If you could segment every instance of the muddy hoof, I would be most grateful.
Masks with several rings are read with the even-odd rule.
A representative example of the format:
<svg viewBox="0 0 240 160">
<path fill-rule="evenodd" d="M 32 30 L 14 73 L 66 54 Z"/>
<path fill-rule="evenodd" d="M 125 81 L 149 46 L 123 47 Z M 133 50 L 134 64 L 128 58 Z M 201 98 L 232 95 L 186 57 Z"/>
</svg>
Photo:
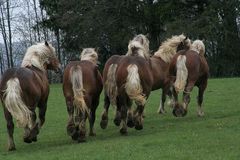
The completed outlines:
<svg viewBox="0 0 240 160">
<path fill-rule="evenodd" d="M 142 130 L 143 129 L 143 125 L 135 125 L 135 129 L 138 130 Z"/>
<path fill-rule="evenodd" d="M 172 114 L 176 117 L 184 117 L 187 113 L 187 111 L 182 108 L 175 108 L 172 113 L 174 113 Z"/>
<path fill-rule="evenodd" d="M 120 131 L 121 135 L 127 135 L 128 133 L 126 128 L 121 128 Z"/>
<path fill-rule="evenodd" d="M 78 143 L 81 143 L 86 142 L 86 137 L 84 136 L 79 136 L 78 141 Z"/>
<path fill-rule="evenodd" d="M 114 122 L 114 123 L 116 126 L 120 126 L 121 120 L 122 119 L 116 119 L 115 117 Z"/>
<path fill-rule="evenodd" d="M 25 137 L 24 140 L 25 143 L 32 143 L 32 141 L 29 137 Z"/>
<path fill-rule="evenodd" d="M 74 140 L 78 140 L 79 135 L 78 134 L 76 131 L 75 134 L 74 132 L 71 136 L 73 141 Z"/>
<path fill-rule="evenodd" d="M 127 126 L 131 128 L 133 128 L 135 126 L 133 120 L 128 120 L 127 122 Z"/>
<path fill-rule="evenodd" d="M 100 125 L 102 129 L 106 129 L 107 128 L 108 120 L 104 120 L 102 119 L 100 123 Z"/>
<path fill-rule="evenodd" d="M 33 137 L 32 140 L 33 142 L 37 142 L 37 136 L 35 137 Z"/>
<path fill-rule="evenodd" d="M 11 146 L 13 147 L 9 147 L 8 150 L 9 151 L 15 151 L 16 150 L 15 146 Z"/>
<path fill-rule="evenodd" d="M 96 133 L 89 133 L 89 136 L 95 137 L 96 135 Z"/>
</svg>

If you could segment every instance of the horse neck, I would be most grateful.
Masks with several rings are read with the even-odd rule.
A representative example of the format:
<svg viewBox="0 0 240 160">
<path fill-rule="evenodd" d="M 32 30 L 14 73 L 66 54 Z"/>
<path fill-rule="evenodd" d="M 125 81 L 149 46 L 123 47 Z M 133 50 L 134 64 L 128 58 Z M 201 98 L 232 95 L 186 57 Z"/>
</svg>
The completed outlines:
<svg viewBox="0 0 240 160">
<path fill-rule="evenodd" d="M 47 72 L 45 69 L 44 71 L 39 69 L 40 68 L 34 67 L 36 66 L 32 66 L 30 67 L 26 67 L 33 71 L 36 75 L 42 79 L 46 78 L 47 80 Z"/>
<path fill-rule="evenodd" d="M 151 67 L 153 78 L 153 89 L 151 90 L 155 90 L 161 88 L 162 88 L 164 82 L 167 77 L 168 70 L 169 66 L 169 63 L 164 62 L 160 57 L 156 56 L 152 56 L 150 59 Z"/>
</svg>

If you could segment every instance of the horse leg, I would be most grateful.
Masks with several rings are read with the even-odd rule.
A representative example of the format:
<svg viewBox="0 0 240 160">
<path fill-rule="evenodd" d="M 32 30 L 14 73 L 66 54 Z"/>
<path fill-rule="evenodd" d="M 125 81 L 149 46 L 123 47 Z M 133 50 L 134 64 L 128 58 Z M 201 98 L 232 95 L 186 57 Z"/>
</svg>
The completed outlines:
<svg viewBox="0 0 240 160">
<path fill-rule="evenodd" d="M 194 86 L 194 83 L 188 83 L 186 87 L 185 88 L 184 92 L 183 93 L 183 107 L 184 111 L 182 115 L 183 116 L 185 116 L 187 113 L 187 108 L 190 101 L 190 93 L 192 90 Z"/>
<path fill-rule="evenodd" d="M 47 108 L 47 100 L 43 101 L 38 104 L 39 112 L 39 129 L 42 127 L 45 121 L 45 116 Z"/>
<path fill-rule="evenodd" d="M 133 113 L 132 106 L 132 102 L 128 97 L 127 102 L 128 109 L 127 114 L 127 126 L 131 128 L 134 127 Z"/>
<path fill-rule="evenodd" d="M 96 133 L 94 131 L 94 125 L 96 116 L 95 112 L 96 114 L 96 109 L 99 103 L 99 98 L 94 98 L 92 101 L 92 107 L 90 111 L 90 114 L 89 117 L 90 115 L 89 119 L 90 129 L 89 136 L 96 136 Z"/>
<path fill-rule="evenodd" d="M 32 125 L 30 129 L 30 126 L 26 126 L 24 129 L 25 132 L 24 133 L 23 139 L 25 143 L 31 143 L 32 141 L 36 142 L 37 140 L 37 136 L 39 133 L 39 127 L 37 122 L 36 124 L 36 115 L 35 111 L 32 111 L 32 117 L 31 115 Z"/>
<path fill-rule="evenodd" d="M 162 92 L 161 100 L 160 101 L 160 105 L 158 111 L 159 114 L 163 114 L 166 113 L 166 112 L 164 108 L 164 104 L 166 100 L 166 89 L 163 89 Z"/>
<path fill-rule="evenodd" d="M 123 135 L 127 135 L 127 107 L 122 105 L 121 108 L 121 116 L 122 122 L 121 120 L 122 123 L 121 124 L 120 133 Z"/>
<path fill-rule="evenodd" d="M 86 140 L 86 125 L 87 113 L 83 112 L 84 113 L 79 113 L 81 114 L 80 117 L 79 129 L 79 133 L 78 142 L 85 142 Z"/>
<path fill-rule="evenodd" d="M 202 109 L 203 95 L 205 90 L 207 86 L 207 82 L 205 82 L 198 87 L 199 88 L 198 95 L 197 100 L 198 98 L 198 112 L 197 110 L 198 116 L 202 117 L 203 115 L 204 117 L 204 113 Z"/>
<path fill-rule="evenodd" d="M 104 110 L 102 114 L 102 118 L 100 124 L 101 128 L 104 129 L 107 127 L 108 121 L 108 112 L 110 104 L 110 102 L 109 98 L 105 92 L 104 103 Z"/>
<path fill-rule="evenodd" d="M 68 116 L 67 130 L 67 134 L 72 137 L 73 140 L 77 140 L 78 138 L 78 126 L 75 126 L 73 118 L 74 110 L 73 102 L 72 102 L 71 98 L 67 98 L 69 99 L 66 99 L 67 110 L 69 117 Z"/>
<path fill-rule="evenodd" d="M 16 150 L 14 141 L 13 137 L 14 129 L 14 125 L 12 116 L 10 112 L 4 107 L 3 106 L 4 110 L 4 113 L 7 124 L 8 140 L 8 151 L 11 151 Z"/>
<path fill-rule="evenodd" d="M 121 104 L 118 96 L 117 98 L 116 112 L 115 114 L 114 123 L 116 126 L 120 126 L 121 120 Z"/>
<path fill-rule="evenodd" d="M 144 105 L 137 105 L 137 110 L 136 108 L 137 111 L 134 118 L 135 125 L 135 129 L 140 130 L 144 129 L 143 128 L 143 119 Z"/>
</svg>

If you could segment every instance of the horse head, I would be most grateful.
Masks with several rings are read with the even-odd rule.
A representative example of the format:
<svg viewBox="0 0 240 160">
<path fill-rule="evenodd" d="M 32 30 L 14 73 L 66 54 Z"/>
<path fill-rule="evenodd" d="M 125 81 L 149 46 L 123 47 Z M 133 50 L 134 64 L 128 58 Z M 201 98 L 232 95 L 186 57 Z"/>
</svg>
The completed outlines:
<svg viewBox="0 0 240 160">
<path fill-rule="evenodd" d="M 49 69 L 49 70 L 53 70 L 57 72 L 59 72 L 61 66 L 56 56 L 55 49 L 52 45 L 47 42 L 43 43 L 39 43 L 35 45 L 33 45 L 28 48 L 21 65 L 23 67 L 29 67 L 33 66 L 43 71 Z"/>
<path fill-rule="evenodd" d="M 128 50 L 127 54 L 126 55 L 134 56 L 138 56 L 148 59 L 150 56 L 149 46 L 149 42 L 148 38 L 144 35 L 142 34 L 140 34 L 136 36 L 132 39 L 134 40 L 129 41 Z"/>
<path fill-rule="evenodd" d="M 192 44 L 191 46 L 191 50 L 193 50 L 197 52 L 198 52 L 199 55 L 204 56 L 205 52 L 205 46 L 203 42 L 204 41 L 199 40 L 195 40 Z"/>
<path fill-rule="evenodd" d="M 191 41 L 187 36 L 183 36 L 186 38 L 182 39 L 181 40 L 177 47 L 176 52 L 177 52 L 181 50 L 189 50 L 191 46 Z"/>
<path fill-rule="evenodd" d="M 98 61 L 98 55 L 97 50 L 99 49 L 91 48 L 84 48 L 82 52 L 81 51 L 81 55 L 80 59 L 82 60 L 86 60 L 91 62 L 96 65 L 97 65 Z"/>
</svg>

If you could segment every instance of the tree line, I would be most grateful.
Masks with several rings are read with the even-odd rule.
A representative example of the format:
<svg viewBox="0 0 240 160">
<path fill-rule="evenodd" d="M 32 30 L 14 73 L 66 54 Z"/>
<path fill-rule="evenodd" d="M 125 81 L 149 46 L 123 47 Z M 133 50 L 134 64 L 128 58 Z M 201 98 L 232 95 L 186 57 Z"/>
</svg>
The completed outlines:
<svg viewBox="0 0 240 160">
<path fill-rule="evenodd" d="M 58 56 L 64 66 L 68 61 L 78 59 L 81 49 L 87 47 L 100 47 L 99 51 L 101 64 L 101 69 L 106 61 L 112 54 L 125 54 L 129 40 L 135 35 L 141 33 L 149 35 L 150 45 L 152 52 L 156 51 L 162 42 L 173 35 L 179 34 L 183 33 L 191 38 L 192 40 L 199 39 L 203 40 L 206 46 L 206 56 L 209 64 L 212 77 L 227 77 L 240 75 L 240 18 L 239 14 L 240 4 L 239 0 L 141 0 L 81 0 L 38 0 L 30 0 L 33 14 L 27 16 L 31 22 L 34 18 L 34 25 L 30 25 L 29 31 L 32 31 L 32 42 L 35 41 L 47 39 L 53 40 L 57 49 Z M 41 37 L 35 40 L 34 36 Z M 10 29 L 6 26 L 6 31 Z"/>
</svg>

